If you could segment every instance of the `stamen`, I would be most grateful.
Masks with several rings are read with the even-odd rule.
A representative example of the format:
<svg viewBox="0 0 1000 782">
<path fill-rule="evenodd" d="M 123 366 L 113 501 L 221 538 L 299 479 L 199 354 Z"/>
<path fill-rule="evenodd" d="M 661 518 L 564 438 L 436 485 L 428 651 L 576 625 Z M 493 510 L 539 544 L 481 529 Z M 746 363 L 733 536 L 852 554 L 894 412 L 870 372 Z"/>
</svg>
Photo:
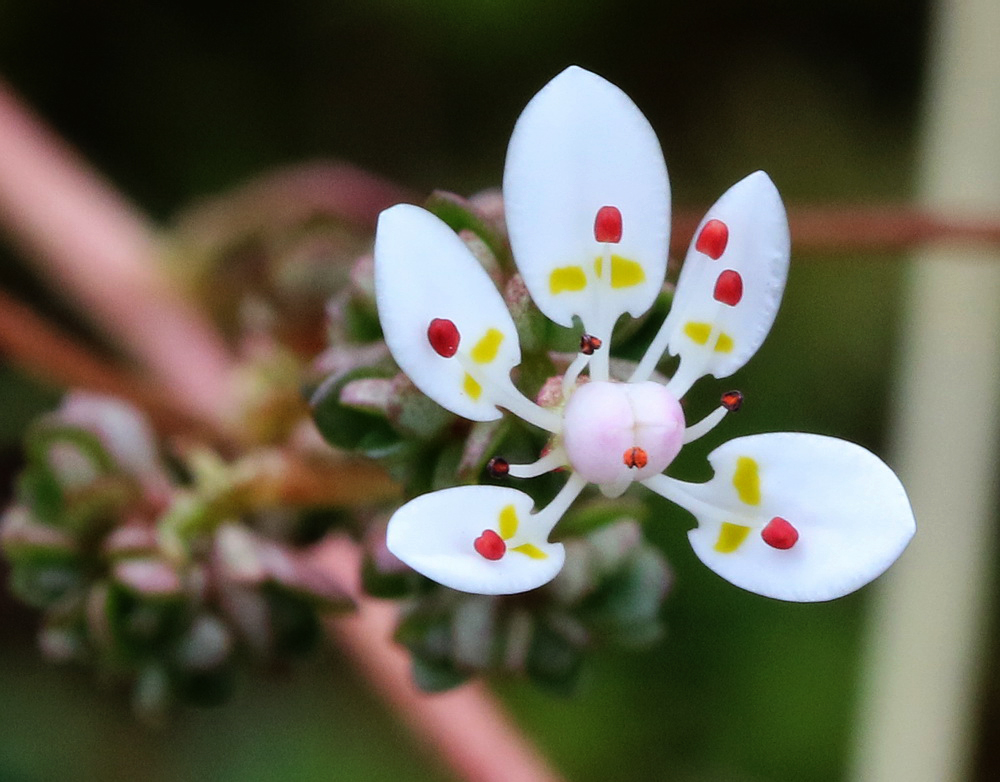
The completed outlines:
<svg viewBox="0 0 1000 782">
<path fill-rule="evenodd" d="M 738 390 L 733 390 L 723 394 L 721 398 L 721 404 L 730 412 L 736 412 L 741 409 L 744 399 L 743 393 Z"/>
<path fill-rule="evenodd" d="M 648 456 L 645 450 L 636 446 L 625 451 L 623 457 L 624 464 L 629 468 L 638 469 L 644 468 L 648 462 Z"/>
<path fill-rule="evenodd" d="M 730 410 L 724 404 L 717 408 L 702 420 L 686 428 L 683 436 L 682 443 L 687 444 L 696 440 L 708 433 L 719 424 Z"/>
<path fill-rule="evenodd" d="M 721 220 L 713 219 L 706 222 L 701 231 L 695 245 L 695 249 L 715 260 L 721 257 L 725 250 L 728 242 L 728 227 Z"/>
<path fill-rule="evenodd" d="M 510 468 L 509 462 L 501 457 L 493 457 L 488 462 L 486 466 L 487 473 L 493 478 L 502 478 L 508 476 Z"/>
<path fill-rule="evenodd" d="M 430 323 L 427 330 L 427 338 L 432 348 L 442 357 L 451 358 L 456 354 L 460 343 L 460 335 L 458 329 L 450 319 L 435 318 Z"/>
<path fill-rule="evenodd" d="M 470 388 L 476 390 L 475 400 L 485 392 L 490 402 L 503 407 L 527 422 L 553 433 L 558 433 L 561 429 L 561 419 L 559 415 L 538 405 L 525 397 L 513 384 L 509 376 L 495 371 L 491 371 L 490 367 L 475 363 L 472 358 L 465 353 L 456 353 L 456 359 L 466 371 L 466 394 Z"/>
<path fill-rule="evenodd" d="M 539 459 L 533 463 L 520 465 L 508 465 L 508 474 L 515 478 L 533 478 L 554 471 L 558 471 L 568 463 L 565 453 L 561 447 L 553 449 L 547 447 L 542 453 Z"/>
<path fill-rule="evenodd" d="M 578 473 L 570 473 L 569 479 L 549 505 L 537 513 L 533 515 L 534 528 L 539 531 L 545 530 L 546 536 L 555 526 L 587 484 L 586 480 Z"/>
<path fill-rule="evenodd" d="M 593 354 L 595 350 L 599 349 L 603 343 L 599 338 L 589 334 L 582 334 L 580 342 L 580 352 L 588 356 Z"/>
<path fill-rule="evenodd" d="M 590 362 L 592 354 L 581 352 L 576 356 L 567 369 L 562 379 L 561 389 L 563 400 L 568 400 L 570 393 L 576 385 L 577 379 L 582 371 Z"/>
<path fill-rule="evenodd" d="M 729 306 L 736 306 L 742 298 L 743 294 L 743 283 L 741 275 L 734 270 L 729 269 L 722 272 L 717 279 L 714 290 L 713 296 L 716 300 Z"/>
<path fill-rule="evenodd" d="M 696 484 L 678 480 L 661 473 L 642 481 L 643 485 L 663 497 L 675 503 L 695 516 L 704 516 L 708 518 L 718 518 L 721 509 L 711 501 L 705 498 L 705 484 Z M 748 525 L 752 523 L 752 518 L 745 517 L 731 508 L 726 508 L 725 517 L 731 519 L 733 523 Z"/>
<path fill-rule="evenodd" d="M 617 243 L 621 241 L 622 235 L 622 218 L 620 210 L 613 206 L 603 206 L 598 211 L 595 218 L 594 231 L 595 238 L 598 242 Z"/>
<path fill-rule="evenodd" d="M 506 552 L 506 544 L 502 538 L 493 530 L 487 529 L 474 541 L 474 547 L 477 552 L 486 559 L 493 561 L 501 559 Z"/>
<path fill-rule="evenodd" d="M 798 540 L 799 534 L 795 527 L 782 517 L 773 517 L 761 531 L 761 536 L 765 543 L 774 548 L 781 550 L 787 550 L 793 547 Z"/>
</svg>

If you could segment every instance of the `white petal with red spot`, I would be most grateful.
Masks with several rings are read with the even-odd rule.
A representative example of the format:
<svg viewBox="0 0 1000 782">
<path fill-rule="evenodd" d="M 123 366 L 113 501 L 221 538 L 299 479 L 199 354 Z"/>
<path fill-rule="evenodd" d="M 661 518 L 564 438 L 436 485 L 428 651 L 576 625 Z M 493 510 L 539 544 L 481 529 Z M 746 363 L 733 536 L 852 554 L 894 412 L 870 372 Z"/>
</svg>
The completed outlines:
<svg viewBox="0 0 1000 782">
<path fill-rule="evenodd" d="M 573 315 L 579 315 L 588 331 L 606 339 L 615 319 L 626 310 L 636 317 L 649 308 L 661 288 L 665 273 L 669 234 L 670 204 L 667 172 L 655 133 L 641 112 L 622 91 L 599 76 L 574 66 L 559 74 L 532 99 L 517 122 L 508 149 L 503 187 L 507 224 L 516 263 L 535 302 L 551 320 L 571 327 Z M 611 269 L 603 259 L 607 249 Z M 598 268 L 604 280 L 597 282 Z"/>
<path fill-rule="evenodd" d="M 415 570 L 444 585 L 462 591 L 481 594 L 512 594 L 537 588 L 554 578 L 564 564 L 565 552 L 562 544 L 546 542 L 549 529 L 540 526 L 536 517 L 532 515 L 533 499 L 526 494 L 511 488 L 491 486 L 462 486 L 421 495 L 403 506 L 390 519 L 387 534 L 387 546 L 392 553 Z"/>
<path fill-rule="evenodd" d="M 667 324 L 669 352 L 681 356 L 680 375 L 696 371 L 694 377 L 711 374 L 719 378 L 728 376 L 744 365 L 760 347 L 772 325 L 782 296 L 789 262 L 789 235 L 785 211 L 778 192 L 767 175 L 758 171 L 732 186 L 708 212 L 695 234 L 684 262 Z"/>
<path fill-rule="evenodd" d="M 375 246 L 375 281 L 379 315 L 388 348 L 399 366 L 424 393 L 452 412 L 473 420 L 492 420 L 501 416 L 490 394 L 491 384 L 509 384 L 509 370 L 520 362 L 520 350 L 514 324 L 503 300 L 487 274 L 463 242 L 444 222 L 425 210 L 411 205 L 397 205 L 380 214 Z M 455 351 L 449 335 L 451 326 L 457 331 L 458 345 Z"/>
<path fill-rule="evenodd" d="M 840 439 L 801 433 L 773 433 L 737 438 L 717 448 L 708 456 L 716 474 L 710 482 L 698 485 L 684 484 L 684 496 L 668 495 L 695 515 L 700 525 L 688 534 L 696 554 L 715 572 L 740 587 L 769 597 L 800 602 L 830 600 L 849 593 L 873 580 L 898 558 L 915 532 L 915 521 L 904 489 L 891 469 L 865 448 Z"/>
</svg>

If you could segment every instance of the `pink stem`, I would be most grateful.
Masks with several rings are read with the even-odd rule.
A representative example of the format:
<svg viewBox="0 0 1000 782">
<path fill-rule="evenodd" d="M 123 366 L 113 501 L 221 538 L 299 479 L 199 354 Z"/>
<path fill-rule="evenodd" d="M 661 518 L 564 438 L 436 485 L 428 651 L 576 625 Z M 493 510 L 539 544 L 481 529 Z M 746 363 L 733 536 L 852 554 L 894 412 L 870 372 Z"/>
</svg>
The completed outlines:
<svg viewBox="0 0 1000 782">
<path fill-rule="evenodd" d="M 11 234 L 94 320 L 142 361 L 173 394 L 185 401 L 198 415 L 218 417 L 230 393 L 231 359 L 223 343 L 201 313 L 194 309 L 161 273 L 154 226 L 20 103 L 7 85 L 0 81 L 0 220 Z"/>
<path fill-rule="evenodd" d="M 558 782 L 560 778 L 533 746 L 519 733 L 485 687 L 479 681 L 445 693 L 429 695 L 419 691 L 413 686 L 408 655 L 391 640 L 398 613 L 394 604 L 360 596 L 358 612 L 334 620 L 331 625 L 341 645 L 385 699 L 396 707 L 409 724 L 414 733 L 436 749 L 441 759 L 462 779 L 473 782 Z M 320 556 L 325 566 L 340 577 L 353 573 L 356 582 L 360 568 L 360 555 L 356 546 L 345 538 L 336 538 L 323 545 Z"/>
<path fill-rule="evenodd" d="M 991 219 L 974 219 L 945 217 L 908 205 L 902 204 L 865 207 L 831 206 L 790 207 L 788 215 L 793 249 L 796 253 L 815 252 L 839 254 L 850 253 L 886 253 L 899 252 L 921 246 L 933 241 L 947 241 L 967 244 L 1000 245 L 1000 214 Z M 671 246 L 673 252 L 682 257 L 692 236 L 706 210 L 682 209 L 675 214 Z"/>
</svg>

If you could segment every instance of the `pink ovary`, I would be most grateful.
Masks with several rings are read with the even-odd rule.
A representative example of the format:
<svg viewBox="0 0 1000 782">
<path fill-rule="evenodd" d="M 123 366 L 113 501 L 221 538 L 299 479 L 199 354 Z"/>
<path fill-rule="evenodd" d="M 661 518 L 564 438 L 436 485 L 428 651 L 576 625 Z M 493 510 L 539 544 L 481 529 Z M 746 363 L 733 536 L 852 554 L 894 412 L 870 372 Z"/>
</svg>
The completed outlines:
<svg viewBox="0 0 1000 782">
<path fill-rule="evenodd" d="M 611 484 L 626 480 L 642 480 L 663 471 L 680 452 L 685 426 L 683 412 L 677 399 L 660 384 L 652 382 L 629 384 L 604 381 L 592 381 L 576 389 L 566 406 L 563 424 L 563 444 L 572 468 L 588 481 L 599 484 Z M 647 459 L 644 467 L 629 466 L 622 455 L 636 448 L 644 451 Z"/>
</svg>

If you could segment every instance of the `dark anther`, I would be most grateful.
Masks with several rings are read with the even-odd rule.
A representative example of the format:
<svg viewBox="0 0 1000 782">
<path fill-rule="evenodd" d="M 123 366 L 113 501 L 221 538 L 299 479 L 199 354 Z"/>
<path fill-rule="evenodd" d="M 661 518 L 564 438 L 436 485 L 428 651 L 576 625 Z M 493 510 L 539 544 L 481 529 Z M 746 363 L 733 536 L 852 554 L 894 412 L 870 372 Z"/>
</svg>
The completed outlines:
<svg viewBox="0 0 1000 782">
<path fill-rule="evenodd" d="M 591 355 L 602 346 L 602 340 L 594 336 L 587 334 L 582 334 L 580 342 L 580 351 L 586 355 Z"/>
<path fill-rule="evenodd" d="M 501 478 L 506 477 L 509 473 L 509 462 L 501 457 L 494 457 L 489 460 L 486 466 L 487 473 L 493 478 Z"/>
<path fill-rule="evenodd" d="M 744 397 L 741 391 L 733 390 L 723 394 L 721 398 L 721 403 L 729 412 L 736 412 L 742 407 Z"/>
</svg>

